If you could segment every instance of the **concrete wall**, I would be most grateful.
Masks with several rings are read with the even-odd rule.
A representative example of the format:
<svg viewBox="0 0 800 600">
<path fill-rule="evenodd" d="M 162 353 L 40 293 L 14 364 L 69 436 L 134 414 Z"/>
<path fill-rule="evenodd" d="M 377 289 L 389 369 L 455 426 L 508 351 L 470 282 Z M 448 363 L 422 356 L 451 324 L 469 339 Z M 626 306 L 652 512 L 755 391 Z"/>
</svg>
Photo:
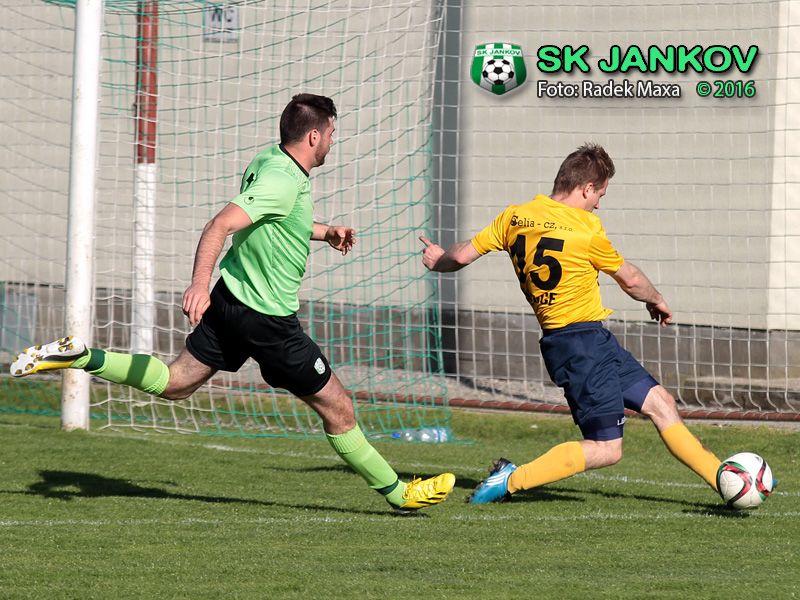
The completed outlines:
<svg viewBox="0 0 800 600">
<path fill-rule="evenodd" d="M 528 202 L 536 193 L 549 193 L 561 159 L 586 140 L 602 144 L 616 161 L 617 173 L 598 212 L 620 253 L 646 270 L 668 298 L 681 324 L 750 328 L 800 328 L 800 311 L 785 299 L 797 293 L 800 243 L 795 226 L 800 205 L 790 189 L 798 154 L 795 141 L 786 128 L 792 129 L 797 60 L 790 57 L 797 45 L 796 26 L 790 26 L 788 3 L 682 2 L 665 7 L 631 2 L 589 8 L 583 3 L 565 2 L 554 4 L 509 7 L 505 10 L 473 4 L 463 10 L 461 41 L 462 73 L 467 74 L 474 45 L 494 40 L 520 43 L 526 56 L 529 83 L 504 97 L 493 96 L 463 77 L 460 99 L 460 189 L 455 209 L 461 238 L 480 230 L 507 204 Z M 606 54 L 611 45 L 715 45 L 759 46 L 757 65 L 746 77 L 689 74 L 631 75 L 627 77 L 681 84 L 681 99 L 557 99 L 536 97 L 536 81 L 622 80 L 625 76 L 600 73 L 544 74 L 535 69 L 535 51 L 543 44 L 587 44 L 591 50 L 590 64 Z M 459 277 L 458 306 L 501 311 L 527 311 L 506 255 L 486 258 Z M 752 98 L 718 99 L 698 97 L 694 89 L 698 80 L 754 79 L 758 94 Z M 645 320 L 642 307 L 621 294 L 611 280 L 603 277 L 605 301 L 621 320 Z"/>
</svg>

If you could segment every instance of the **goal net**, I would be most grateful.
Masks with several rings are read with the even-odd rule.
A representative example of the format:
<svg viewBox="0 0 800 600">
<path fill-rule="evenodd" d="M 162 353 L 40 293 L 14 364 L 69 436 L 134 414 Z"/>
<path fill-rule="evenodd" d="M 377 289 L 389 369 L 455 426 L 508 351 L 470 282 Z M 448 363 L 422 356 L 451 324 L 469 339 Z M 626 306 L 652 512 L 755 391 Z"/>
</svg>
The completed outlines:
<svg viewBox="0 0 800 600">
<path fill-rule="evenodd" d="M 331 95 L 339 110 L 335 143 L 324 165 L 311 174 L 316 221 L 348 225 L 357 229 L 357 248 L 345 258 L 322 243 L 314 246 L 301 293 L 299 317 L 309 335 L 325 350 L 342 382 L 354 393 L 361 427 L 373 435 L 411 428 L 447 426 L 449 416 L 442 404 L 445 388 L 439 365 L 437 315 L 431 308 L 436 283 L 426 277 L 419 261 L 417 236 L 427 233 L 431 224 L 433 75 L 440 20 L 435 4 L 392 0 L 388 2 L 211 2 L 111 0 L 106 3 L 102 49 L 100 127 L 94 273 L 94 346 L 112 350 L 152 352 L 166 361 L 178 356 L 190 327 L 180 310 L 180 298 L 190 279 L 194 252 L 203 225 L 236 194 L 245 165 L 263 148 L 277 142 L 280 112 L 296 92 Z M 2 216 L 3 346 L 7 363 L 14 349 L 62 335 L 63 297 L 73 3 L 16 1 L 2 10 L 14 14 L 14 27 L 0 34 L 12 51 L 5 79 L 13 84 L 1 92 L 4 143 Z M 92 414 L 101 425 L 263 435 L 319 432 L 319 418 L 306 405 L 264 384 L 256 365 L 250 361 L 238 373 L 221 373 L 186 401 L 169 402 L 100 381 L 92 389 Z M 42 396 L 52 398 L 53 386 L 33 379 L 8 383 L 8 392 L 27 400 L 36 385 L 45 387 Z M 155 121 L 157 136 L 149 135 L 145 121 Z M 141 154 L 156 156 L 151 164 Z"/>
<path fill-rule="evenodd" d="M 443 245 L 470 238 L 506 206 L 549 192 L 561 159 L 587 140 L 604 145 L 618 168 L 598 213 L 619 252 L 647 272 L 675 311 L 676 325 L 661 330 L 603 274 L 599 278 L 605 305 L 615 310 L 607 324 L 629 350 L 675 395 L 687 416 L 797 419 L 800 406 L 800 257 L 800 196 L 795 175 L 799 157 L 797 81 L 798 24 L 791 3 L 700 2 L 594 4 L 415 1 L 237 2 L 107 0 L 104 23 L 93 303 L 94 345 L 119 351 L 149 348 L 167 362 L 180 352 L 189 327 L 179 308 L 201 227 L 238 191 L 239 176 L 256 151 L 276 141 L 278 115 L 294 93 L 305 91 L 333 96 L 340 111 L 335 145 L 324 166 L 311 173 L 317 220 L 353 225 L 359 233 L 356 251 L 345 259 L 321 245 L 313 251 L 301 295 L 300 318 L 357 400 L 360 421 L 373 436 L 422 426 L 447 426 L 449 415 L 441 404 L 566 411 L 562 393 L 550 383 L 538 349 L 539 329 L 506 256 L 496 252 L 455 275 L 431 276 L 421 267 L 418 235 L 428 233 Z M 74 8 L 68 0 L 9 0 L 0 32 L 6 58 L 0 65 L 0 357 L 6 365 L 20 347 L 61 336 L 64 317 L 64 265 L 69 153 L 69 115 Z M 167 402 L 96 381 L 91 410 L 97 426 L 265 435 L 307 434 L 320 430 L 318 420 L 304 405 L 266 386 L 250 363 L 238 373 L 218 376 L 186 402 Z M 612 47 L 713 44 L 760 48 L 749 73 L 551 73 L 537 70 L 535 52 L 543 44 L 589 46 L 592 65 Z M 136 105 L 142 99 L 141 20 L 157 4 L 157 52 L 155 160 L 142 176 Z M 469 80 L 475 46 L 507 43 L 521 47 L 529 81 L 499 97 Z M 678 84 L 681 98 L 560 98 L 537 95 L 537 81 L 605 83 L 626 78 Z M 4 379 L 0 410 L 56 410 L 59 378 Z M 753 97 L 699 97 L 694 86 L 717 79 L 753 81 Z"/>
</svg>

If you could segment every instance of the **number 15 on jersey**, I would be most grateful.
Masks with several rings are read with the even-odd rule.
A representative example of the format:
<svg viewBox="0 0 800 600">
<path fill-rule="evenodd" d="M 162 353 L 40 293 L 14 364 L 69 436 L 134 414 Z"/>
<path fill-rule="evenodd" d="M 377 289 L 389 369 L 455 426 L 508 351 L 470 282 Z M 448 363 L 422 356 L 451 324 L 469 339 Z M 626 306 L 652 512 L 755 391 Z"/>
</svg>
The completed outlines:
<svg viewBox="0 0 800 600">
<path fill-rule="evenodd" d="M 561 264 L 558 259 L 558 254 L 563 251 L 564 240 L 550 237 L 541 237 L 536 247 L 531 266 L 526 265 L 527 251 L 527 237 L 520 233 L 510 248 L 512 258 L 522 290 L 531 304 L 552 304 L 556 295 L 553 291 L 561 280 L 563 272 Z M 546 293 L 537 294 L 538 289 Z"/>
</svg>

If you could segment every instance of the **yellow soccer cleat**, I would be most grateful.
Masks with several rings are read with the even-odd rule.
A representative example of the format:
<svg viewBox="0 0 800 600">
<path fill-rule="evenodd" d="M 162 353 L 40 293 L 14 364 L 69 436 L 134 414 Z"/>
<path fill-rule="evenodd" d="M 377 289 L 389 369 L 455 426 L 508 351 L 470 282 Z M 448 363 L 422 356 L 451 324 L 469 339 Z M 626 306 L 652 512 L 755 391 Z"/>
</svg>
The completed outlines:
<svg viewBox="0 0 800 600">
<path fill-rule="evenodd" d="M 423 508 L 443 502 L 452 490 L 455 483 L 455 476 L 451 473 L 444 473 L 437 476 L 427 479 L 416 478 L 407 484 L 403 495 L 404 501 L 402 505 L 394 507 L 397 512 L 402 513 L 411 513 Z"/>
<path fill-rule="evenodd" d="M 10 367 L 11 376 L 21 377 L 48 370 L 69 368 L 75 361 L 87 352 L 85 345 L 79 338 L 68 336 L 47 344 L 34 346 L 27 348 L 20 353 Z"/>
</svg>

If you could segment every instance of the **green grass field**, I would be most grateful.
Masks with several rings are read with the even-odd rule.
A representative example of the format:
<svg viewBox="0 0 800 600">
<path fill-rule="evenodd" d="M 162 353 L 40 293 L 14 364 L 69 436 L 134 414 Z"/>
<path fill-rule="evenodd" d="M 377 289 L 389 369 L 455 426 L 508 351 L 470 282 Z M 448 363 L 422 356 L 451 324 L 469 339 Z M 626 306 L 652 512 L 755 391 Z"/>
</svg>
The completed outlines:
<svg viewBox="0 0 800 600">
<path fill-rule="evenodd" d="M 62 433 L 53 417 L 0 415 L 0 598 L 422 598 L 788 598 L 800 595 L 800 513 L 798 433 L 781 429 L 689 425 L 720 458 L 745 449 L 763 454 L 780 480 L 780 490 L 753 512 L 723 510 L 717 497 L 699 479 L 671 457 L 650 425 L 637 419 L 626 424 L 625 458 L 613 468 L 592 472 L 517 496 L 512 503 L 475 507 L 463 502 L 497 455 L 524 463 L 558 442 L 576 438 L 577 430 L 568 418 L 454 412 L 454 432 L 473 443 L 436 445 L 389 442 L 375 444 L 404 477 L 453 470 L 458 484 L 448 502 L 408 518 L 392 514 L 383 500 L 345 468 L 324 440 L 249 439 L 129 433 Z"/>
</svg>

